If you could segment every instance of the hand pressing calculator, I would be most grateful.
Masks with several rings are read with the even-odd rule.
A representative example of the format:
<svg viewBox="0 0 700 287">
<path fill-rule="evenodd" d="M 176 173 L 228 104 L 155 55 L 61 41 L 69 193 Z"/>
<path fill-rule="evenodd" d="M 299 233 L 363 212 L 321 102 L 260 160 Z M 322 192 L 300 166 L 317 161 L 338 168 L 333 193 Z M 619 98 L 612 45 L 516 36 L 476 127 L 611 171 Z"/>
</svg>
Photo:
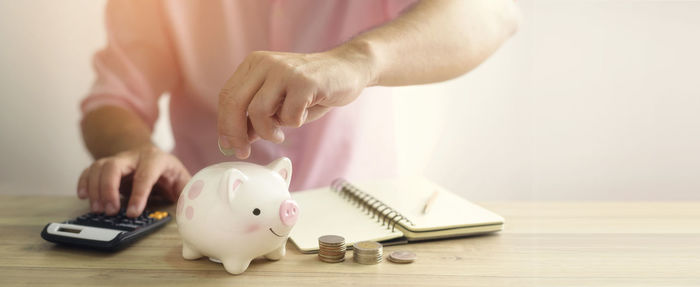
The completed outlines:
<svg viewBox="0 0 700 287">
<path fill-rule="evenodd" d="M 71 220 L 60 223 L 53 222 L 46 225 L 41 234 L 42 238 L 51 242 L 89 248 L 113 251 L 120 249 L 128 245 L 163 226 L 171 220 L 171 216 L 166 212 L 158 211 L 155 212 L 145 211 L 139 216 L 135 218 L 128 218 L 123 208 L 117 215 L 109 216 L 99 213 L 88 213 Z"/>
</svg>

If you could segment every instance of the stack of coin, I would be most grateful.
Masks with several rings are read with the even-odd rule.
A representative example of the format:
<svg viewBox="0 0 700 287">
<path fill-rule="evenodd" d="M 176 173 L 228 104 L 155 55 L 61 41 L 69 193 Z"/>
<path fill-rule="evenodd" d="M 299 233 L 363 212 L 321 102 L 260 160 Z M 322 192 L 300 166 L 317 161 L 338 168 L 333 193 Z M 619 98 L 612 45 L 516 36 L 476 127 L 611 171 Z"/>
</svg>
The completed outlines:
<svg viewBox="0 0 700 287">
<path fill-rule="evenodd" d="M 336 263 L 344 261 L 346 250 L 345 240 L 343 237 L 335 235 L 325 235 L 318 238 L 319 244 L 319 251 L 318 255 L 320 260 L 325 262 L 332 263 Z"/>
<path fill-rule="evenodd" d="M 388 257 L 388 260 L 395 263 L 405 264 L 414 262 L 416 259 L 416 254 L 412 252 L 408 251 L 404 251 L 400 250 L 401 251 L 395 251 L 391 253 Z"/>
<path fill-rule="evenodd" d="M 369 265 L 373 264 L 377 264 L 381 262 L 383 257 L 383 249 L 381 244 L 377 242 L 369 241 L 363 241 L 357 243 L 353 245 L 353 253 L 355 262 Z"/>
</svg>

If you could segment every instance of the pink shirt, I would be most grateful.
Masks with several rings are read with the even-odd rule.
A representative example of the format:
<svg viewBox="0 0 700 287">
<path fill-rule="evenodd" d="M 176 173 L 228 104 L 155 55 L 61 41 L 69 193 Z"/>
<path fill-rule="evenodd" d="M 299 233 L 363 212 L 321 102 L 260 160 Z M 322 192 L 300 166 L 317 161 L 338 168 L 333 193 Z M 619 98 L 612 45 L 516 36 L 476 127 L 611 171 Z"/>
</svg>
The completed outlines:
<svg viewBox="0 0 700 287">
<path fill-rule="evenodd" d="M 106 10 L 107 46 L 94 56 L 95 83 L 81 105 L 83 114 L 103 105 L 116 105 L 134 111 L 152 128 L 158 116 L 158 99 L 164 92 L 171 95 L 169 111 L 175 143 L 174 153 L 192 173 L 212 163 L 236 159 L 222 156 L 217 147 L 217 104 L 220 88 L 242 60 L 252 51 L 261 50 L 307 53 L 327 50 L 366 30 L 391 20 L 411 4 L 413 0 L 329 0 L 261 1 L 209 0 L 205 1 L 109 1 Z M 319 120 L 295 129 L 285 129 L 286 141 L 279 145 L 264 141 L 253 143 L 250 161 L 264 165 L 281 156 L 288 156 L 293 163 L 292 191 L 326 185 L 339 176 L 354 178 L 388 176 L 394 172 L 392 115 L 388 90 L 383 88 L 367 88 L 354 103 L 331 111 Z"/>
</svg>

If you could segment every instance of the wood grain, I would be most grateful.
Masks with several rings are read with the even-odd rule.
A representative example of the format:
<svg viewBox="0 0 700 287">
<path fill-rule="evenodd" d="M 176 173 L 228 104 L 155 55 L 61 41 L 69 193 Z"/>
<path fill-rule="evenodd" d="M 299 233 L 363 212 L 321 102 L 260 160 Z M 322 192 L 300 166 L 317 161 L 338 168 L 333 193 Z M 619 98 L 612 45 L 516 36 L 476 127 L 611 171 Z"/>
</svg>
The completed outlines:
<svg viewBox="0 0 700 287">
<path fill-rule="evenodd" d="M 174 223 L 118 253 L 109 253 L 72 249 L 45 242 L 38 234 L 46 223 L 74 217 L 87 211 L 87 204 L 72 197 L 42 196 L 0 196 L 0 286 L 28 285 L 75 286 L 130 286 L 134 285 L 157 286 L 447 286 L 700 286 L 700 202 L 492 202 L 480 204 L 506 217 L 506 230 L 494 235 L 385 247 L 385 255 L 394 250 L 407 249 L 419 255 L 414 264 L 395 264 L 387 261 L 371 266 L 356 264 L 349 260 L 336 264 L 321 263 L 315 255 L 303 255 L 290 244 L 285 258 L 277 262 L 256 259 L 244 274 L 236 276 L 228 275 L 220 265 L 204 260 L 186 261 L 181 258 L 179 237 Z"/>
</svg>

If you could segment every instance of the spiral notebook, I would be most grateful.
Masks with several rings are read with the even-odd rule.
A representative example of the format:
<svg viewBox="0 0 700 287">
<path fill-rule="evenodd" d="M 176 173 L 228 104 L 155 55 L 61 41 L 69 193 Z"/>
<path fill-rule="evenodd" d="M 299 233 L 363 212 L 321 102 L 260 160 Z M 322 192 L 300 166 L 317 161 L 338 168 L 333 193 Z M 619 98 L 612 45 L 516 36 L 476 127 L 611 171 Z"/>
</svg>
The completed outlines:
<svg viewBox="0 0 700 287">
<path fill-rule="evenodd" d="M 292 242 L 304 253 L 313 253 L 318 251 L 318 237 L 329 234 L 344 236 L 348 248 L 356 242 L 368 240 L 381 242 L 385 244 L 393 244 L 424 240 L 465 236 L 500 231 L 503 227 L 504 219 L 500 216 L 468 201 L 424 178 L 418 177 L 407 179 L 398 179 L 359 183 L 352 183 L 342 180 L 337 180 L 329 187 L 296 192 L 291 194 L 300 206 L 300 217 L 290 235 Z M 430 211 L 424 212 L 425 203 L 433 196 Z"/>
</svg>

